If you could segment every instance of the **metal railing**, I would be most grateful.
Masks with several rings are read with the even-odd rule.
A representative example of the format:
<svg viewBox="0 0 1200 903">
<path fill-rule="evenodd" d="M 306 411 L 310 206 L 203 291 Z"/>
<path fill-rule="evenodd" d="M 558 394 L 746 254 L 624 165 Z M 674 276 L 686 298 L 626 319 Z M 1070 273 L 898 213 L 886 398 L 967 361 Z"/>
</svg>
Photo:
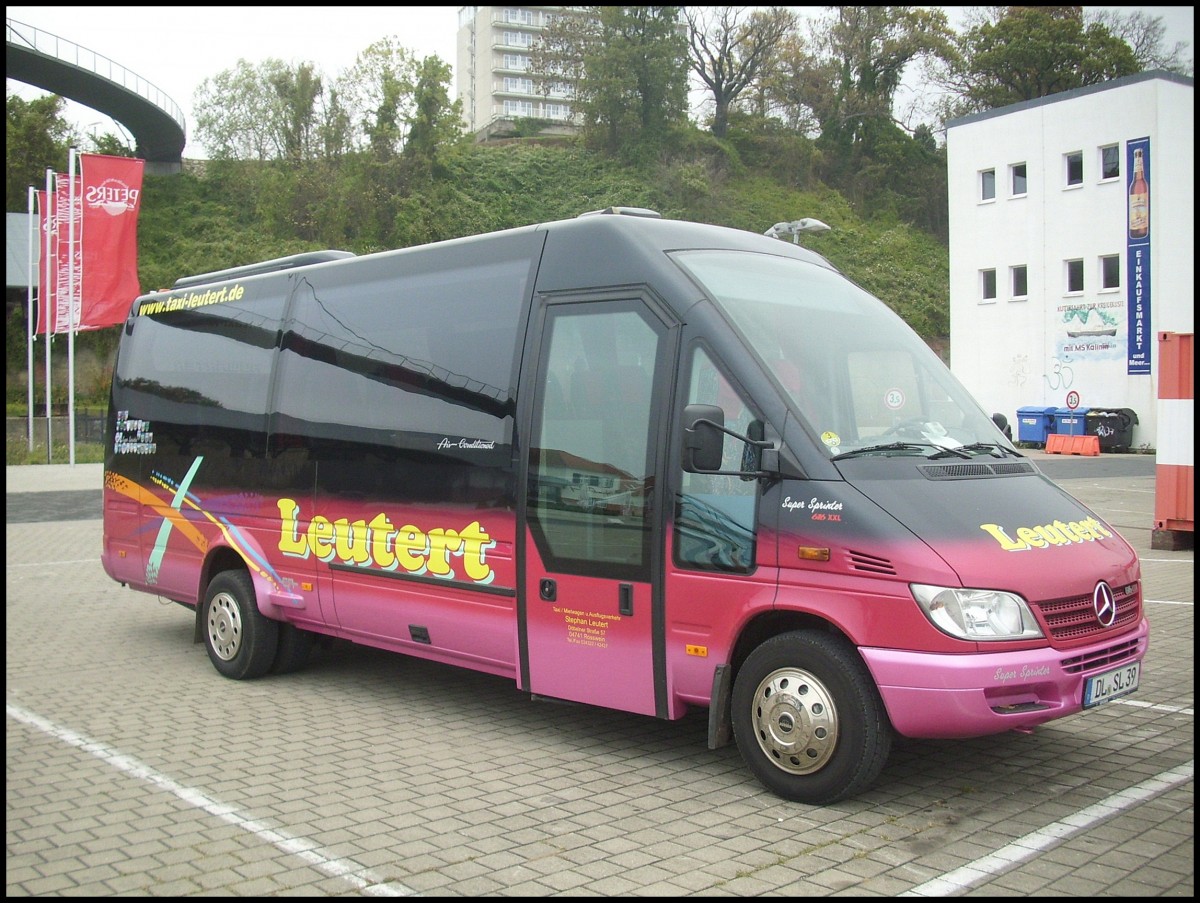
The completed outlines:
<svg viewBox="0 0 1200 903">
<path fill-rule="evenodd" d="M 163 92 L 145 79 L 112 60 L 65 39 L 32 26 L 6 18 L 6 42 L 25 47 L 63 62 L 91 72 L 125 88 L 151 102 L 170 115 L 180 126 L 186 135 L 186 121 L 182 108 Z"/>
</svg>

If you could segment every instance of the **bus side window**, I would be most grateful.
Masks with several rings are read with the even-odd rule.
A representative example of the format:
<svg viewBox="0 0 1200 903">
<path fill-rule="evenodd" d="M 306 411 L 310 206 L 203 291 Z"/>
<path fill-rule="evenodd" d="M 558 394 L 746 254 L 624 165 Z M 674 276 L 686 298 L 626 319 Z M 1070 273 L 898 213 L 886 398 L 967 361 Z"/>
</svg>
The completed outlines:
<svg viewBox="0 0 1200 903">
<path fill-rule="evenodd" d="M 674 545 L 676 561 L 679 565 L 705 570 L 745 573 L 753 569 L 756 545 L 755 525 L 758 481 L 732 476 L 682 472 L 681 494 L 676 499 L 674 526 Z M 687 404 L 716 404 L 724 410 L 726 427 L 745 435 L 754 415 L 743 398 L 704 351 L 699 349 L 693 354 L 688 383 Z M 745 443 L 729 436 L 724 436 L 722 470 L 741 470 Z"/>
</svg>

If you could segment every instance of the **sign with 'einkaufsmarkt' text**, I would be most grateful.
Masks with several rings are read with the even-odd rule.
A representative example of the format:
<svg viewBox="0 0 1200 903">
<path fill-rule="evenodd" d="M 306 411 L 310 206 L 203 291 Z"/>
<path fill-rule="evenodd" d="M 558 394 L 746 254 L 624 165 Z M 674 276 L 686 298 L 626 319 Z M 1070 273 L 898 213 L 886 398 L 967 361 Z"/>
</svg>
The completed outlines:
<svg viewBox="0 0 1200 903">
<path fill-rule="evenodd" d="M 1150 139 L 1147 137 L 1126 142 L 1126 172 L 1130 173 L 1128 194 L 1127 251 L 1126 281 L 1127 287 L 1127 374 L 1150 375 L 1152 363 L 1151 325 L 1151 265 L 1150 188 L 1151 184 L 1150 153 Z"/>
</svg>

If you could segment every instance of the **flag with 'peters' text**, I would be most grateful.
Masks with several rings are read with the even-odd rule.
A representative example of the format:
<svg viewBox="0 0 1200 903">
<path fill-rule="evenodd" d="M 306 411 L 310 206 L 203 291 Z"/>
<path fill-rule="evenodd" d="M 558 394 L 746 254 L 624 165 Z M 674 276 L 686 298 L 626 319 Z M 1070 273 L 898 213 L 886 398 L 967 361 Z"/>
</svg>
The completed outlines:
<svg viewBox="0 0 1200 903">
<path fill-rule="evenodd" d="M 94 329 L 124 323 L 133 301 L 141 294 L 138 271 L 137 229 L 145 161 L 135 158 L 81 153 L 81 221 L 78 236 L 81 241 L 80 311 L 77 329 Z"/>
</svg>

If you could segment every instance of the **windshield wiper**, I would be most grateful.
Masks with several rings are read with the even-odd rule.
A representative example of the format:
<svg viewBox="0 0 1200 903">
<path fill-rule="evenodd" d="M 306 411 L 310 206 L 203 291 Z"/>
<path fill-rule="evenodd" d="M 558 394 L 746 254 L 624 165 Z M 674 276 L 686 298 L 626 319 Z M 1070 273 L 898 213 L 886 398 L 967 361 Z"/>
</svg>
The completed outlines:
<svg viewBox="0 0 1200 903">
<path fill-rule="evenodd" d="M 1020 453 L 1010 449 L 997 443 L 979 442 L 969 444 L 961 446 L 955 450 L 972 451 L 985 451 L 996 457 L 1004 457 L 1011 456 L 1024 457 Z"/>
<path fill-rule="evenodd" d="M 858 456 L 897 451 L 923 450 L 927 448 L 935 449 L 938 453 L 929 457 L 938 457 L 945 454 L 952 454 L 962 458 L 971 458 L 970 454 L 956 447 L 952 448 L 929 442 L 903 441 L 898 441 L 890 443 L 875 445 L 849 450 L 833 456 L 830 460 L 835 461 Z"/>
</svg>

